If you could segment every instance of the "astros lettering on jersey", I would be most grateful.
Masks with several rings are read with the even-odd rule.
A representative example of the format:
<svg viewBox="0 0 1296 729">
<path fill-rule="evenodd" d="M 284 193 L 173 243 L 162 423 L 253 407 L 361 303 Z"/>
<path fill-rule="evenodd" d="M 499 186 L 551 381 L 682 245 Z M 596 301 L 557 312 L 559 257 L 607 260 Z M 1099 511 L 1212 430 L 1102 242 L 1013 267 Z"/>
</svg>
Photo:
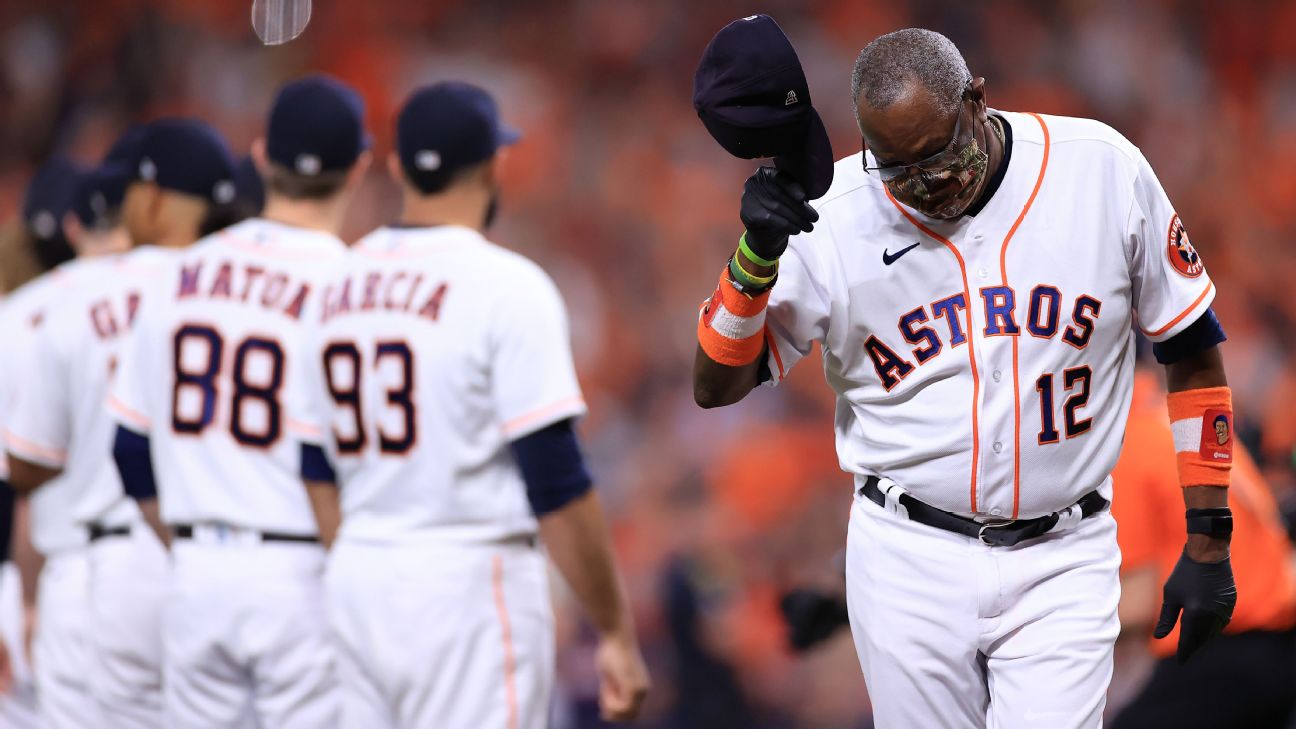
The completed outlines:
<svg viewBox="0 0 1296 729">
<path fill-rule="evenodd" d="M 891 198 L 879 180 L 863 171 L 862 152 L 837 162 L 833 187 L 815 204 L 822 218 L 813 232 L 792 237 L 770 298 L 768 367 L 774 384 L 819 341 L 828 380 L 838 394 L 836 438 L 842 468 L 859 476 L 889 477 L 923 502 L 960 514 L 1029 519 L 1064 509 L 1096 487 L 1110 499 L 1109 475 L 1117 458 L 1130 397 L 1135 322 L 1152 341 L 1164 341 L 1194 322 L 1210 305 L 1216 292 L 1159 182 L 1139 150 L 1108 126 L 1092 120 L 994 111 L 1009 121 L 1013 135 L 1012 160 L 999 189 L 978 214 L 942 222 L 914 213 Z"/>
</svg>

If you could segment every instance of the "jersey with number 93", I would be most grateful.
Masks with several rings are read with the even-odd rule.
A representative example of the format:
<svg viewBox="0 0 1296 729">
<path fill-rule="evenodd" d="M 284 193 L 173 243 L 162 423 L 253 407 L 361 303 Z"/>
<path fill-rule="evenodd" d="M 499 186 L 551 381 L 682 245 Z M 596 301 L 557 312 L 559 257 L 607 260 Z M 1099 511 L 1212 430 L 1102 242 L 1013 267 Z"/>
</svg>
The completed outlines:
<svg viewBox="0 0 1296 729">
<path fill-rule="evenodd" d="M 356 243 L 341 272 L 326 288 L 321 326 L 315 331 L 312 411 L 304 437 L 322 440 L 337 472 L 343 515 L 340 538 L 380 541 L 482 542 L 529 535 L 536 529 L 520 473 L 507 447 L 509 442 L 556 422 L 585 412 L 574 369 L 566 313 L 556 287 L 541 269 L 523 257 L 492 244 L 470 229 L 454 226 L 426 228 L 382 228 Z"/>
<path fill-rule="evenodd" d="M 312 534 L 317 530 L 299 478 L 300 444 L 288 434 L 290 392 L 300 386 L 299 363 L 308 325 L 316 320 L 320 280 L 346 249 L 334 235 L 253 218 L 204 239 L 180 255 L 172 272 L 160 278 L 141 308 L 108 403 L 124 427 L 149 435 L 163 521 L 173 524 L 211 521 L 267 531 Z"/>
</svg>

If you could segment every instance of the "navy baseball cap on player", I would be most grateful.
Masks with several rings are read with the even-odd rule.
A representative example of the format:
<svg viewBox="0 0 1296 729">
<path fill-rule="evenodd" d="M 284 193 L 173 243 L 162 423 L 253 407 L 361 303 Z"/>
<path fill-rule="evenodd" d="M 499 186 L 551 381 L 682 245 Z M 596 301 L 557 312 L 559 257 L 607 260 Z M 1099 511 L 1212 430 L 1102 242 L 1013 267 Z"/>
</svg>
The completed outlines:
<svg viewBox="0 0 1296 729">
<path fill-rule="evenodd" d="M 401 110 L 397 124 L 397 146 L 402 168 L 409 179 L 418 189 L 426 193 L 438 192 L 461 170 L 492 158 L 500 148 L 514 143 L 522 137 L 519 132 L 501 122 L 495 101 L 486 91 L 470 84 L 459 82 L 443 82 L 419 89 L 412 95 Z"/>
<path fill-rule="evenodd" d="M 288 84 L 281 88 L 271 108 L 266 137 L 266 154 L 271 161 L 301 175 L 311 176 L 327 172 L 348 170 L 372 143 L 364 128 L 365 107 L 363 100 L 355 90 L 338 80 L 325 75 L 312 75 Z"/>
<path fill-rule="evenodd" d="M 812 106 L 807 79 L 792 44 L 773 18 L 762 14 L 736 20 L 723 27 L 706 47 L 695 76 L 694 107 L 709 133 L 727 152 L 744 159 L 773 157 L 776 167 L 789 173 L 802 184 L 811 200 L 825 194 L 832 182 L 834 161 L 830 141 L 820 116 Z"/>
<path fill-rule="evenodd" d="M 71 207 L 84 227 L 93 228 L 105 224 L 120 208 L 123 202 L 126 188 L 133 179 L 133 167 L 137 164 L 140 146 L 146 127 L 138 124 L 132 126 L 115 142 L 97 168 L 88 171 L 78 188 Z"/>
<path fill-rule="evenodd" d="M 122 152 L 123 159 L 113 164 L 113 171 L 126 174 L 130 182 L 141 181 L 154 183 L 160 188 L 200 198 L 212 203 L 223 205 L 233 201 L 235 193 L 233 180 L 234 160 L 223 138 L 209 124 L 193 118 L 164 118 L 145 124 L 137 139 L 130 141 Z"/>
<path fill-rule="evenodd" d="M 87 173 L 85 169 L 62 157 L 54 157 L 41 166 L 30 181 L 23 200 L 22 215 L 25 226 L 34 241 L 34 251 L 44 267 L 51 268 L 73 257 L 74 253 L 64 235 L 62 223 L 63 217 L 72 207 L 77 190 Z"/>
</svg>

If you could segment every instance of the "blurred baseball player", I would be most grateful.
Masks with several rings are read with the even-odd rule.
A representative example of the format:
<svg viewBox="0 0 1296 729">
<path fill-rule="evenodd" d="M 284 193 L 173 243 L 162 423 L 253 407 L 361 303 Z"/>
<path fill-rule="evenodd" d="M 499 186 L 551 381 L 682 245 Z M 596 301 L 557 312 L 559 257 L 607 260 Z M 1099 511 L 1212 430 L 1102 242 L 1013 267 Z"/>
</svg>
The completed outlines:
<svg viewBox="0 0 1296 729">
<path fill-rule="evenodd" d="M 554 675 L 554 630 L 544 558 L 536 548 L 536 531 L 601 636 L 596 658 L 604 717 L 621 721 L 635 716 L 648 686 L 628 604 L 613 559 L 601 507 L 580 455 L 572 421 L 586 411 L 573 367 L 566 313 L 556 288 L 540 267 L 482 237 L 497 209 L 499 150 L 518 134 L 500 123 L 494 101 L 483 91 L 467 84 L 445 83 L 417 90 L 399 113 L 397 151 L 388 160 L 389 171 L 403 186 L 401 222 L 375 231 L 358 242 L 326 293 L 317 351 L 316 414 L 307 418 L 305 437 L 326 435 L 328 458 L 317 452 L 302 462 L 324 535 L 334 532 L 339 505 L 330 460 L 340 489 L 341 524 L 330 555 L 327 584 L 330 619 L 341 642 L 339 660 L 345 727 L 437 727 L 441 729 L 537 729 L 547 726 Z"/>
<path fill-rule="evenodd" d="M 162 661 L 160 621 L 166 570 L 165 550 L 124 492 L 110 455 L 116 424 L 103 406 L 124 341 L 149 285 L 169 270 L 170 250 L 190 246 L 210 208 L 232 198 L 232 163 L 223 140 L 206 125 L 191 119 L 163 119 L 127 134 L 121 159 L 107 162 L 97 176 L 108 177 L 98 198 L 103 220 L 91 229 L 106 235 L 124 235 L 123 226 L 138 247 L 126 254 L 95 259 L 92 274 L 47 312 L 31 361 L 33 376 L 18 396 L 9 433 L 11 454 L 33 472 L 49 479 L 61 472 L 74 492 L 71 503 L 76 523 L 89 536 L 90 554 L 88 601 L 92 668 L 77 667 L 87 678 L 97 709 L 95 726 L 147 729 L 162 727 Z M 40 482 L 34 477 L 20 488 L 32 488 Z M 115 212 L 120 207 L 122 227 Z"/>
<path fill-rule="evenodd" d="M 61 287 L 53 283 L 64 278 L 75 265 L 62 266 L 75 254 L 68 241 L 68 233 L 75 237 L 78 229 L 64 225 L 86 172 L 58 156 L 45 163 L 31 179 L 22 205 L 22 233 L 31 245 L 31 251 L 46 274 L 15 288 L 0 305 L 0 366 L 0 429 L 7 424 L 16 394 L 20 388 L 20 369 L 47 304 L 56 297 Z M 0 452 L 0 487 L 10 497 L 2 503 L 15 509 L 0 514 L 6 526 L 12 525 L 13 562 L 4 564 L 0 582 L 0 677 L 0 719 L 5 727 L 23 728 L 36 725 L 37 707 L 30 657 L 32 633 L 36 622 L 37 581 L 42 558 L 31 544 L 30 521 L 27 500 L 15 501 L 9 484 L 8 460 Z M 47 505 L 51 498 L 57 499 L 56 489 L 41 497 L 42 545 L 49 546 L 51 509 Z M 46 644 L 51 641 L 55 628 L 45 630 Z"/>
<path fill-rule="evenodd" d="M 314 308 L 325 269 L 345 252 L 337 233 L 350 198 L 369 164 L 362 101 L 353 90 L 327 77 L 309 77 L 282 88 L 270 113 L 266 137 L 254 143 L 254 154 L 266 180 L 265 217 L 250 219 L 208 237 L 178 257 L 173 273 L 160 279 L 140 310 L 109 403 L 120 421 L 114 451 L 125 487 L 172 546 L 172 575 L 163 619 L 166 727 L 233 727 L 243 722 L 282 729 L 320 729 L 335 726 L 337 709 L 332 646 L 325 617 L 320 583 L 324 554 L 300 477 L 300 448 L 287 432 L 287 400 L 296 384 L 305 328 L 319 317 Z"/>
<path fill-rule="evenodd" d="M 1130 397 L 1135 318 L 1165 362 L 1188 541 L 1166 584 L 1156 635 L 1163 638 L 1183 614 L 1177 654 L 1183 661 L 1229 621 L 1236 595 L 1227 552 L 1232 525 L 1227 500 L 1232 439 L 1230 395 L 1217 345 L 1224 337 L 1210 306 L 1216 291 L 1163 189 L 1138 149 L 1099 121 L 991 110 L 984 79 L 972 77 L 957 47 L 936 32 L 912 29 L 881 36 L 863 49 L 854 67 L 853 94 L 866 150 L 837 162 L 831 189 L 812 207 L 805 191 L 816 183 L 763 167 L 747 181 L 740 212 L 747 231 L 699 320 L 694 396 L 705 408 L 735 403 L 763 381 L 776 385 L 817 341 L 822 347 L 826 379 L 838 396 L 836 435 L 840 464 L 856 477 L 846 565 L 848 611 L 878 727 L 1098 727 L 1101 720 L 1117 631 L 1119 552 L 1107 503 Z M 783 69 L 748 82 L 725 76 L 698 91 L 711 109 L 740 91 L 751 117 L 792 107 Z M 766 17 L 739 21 L 716 59 L 784 69 L 760 42 Z M 799 127 L 815 143 L 822 126 Z M 1223 415 L 1223 438 L 1212 426 Z"/>
</svg>

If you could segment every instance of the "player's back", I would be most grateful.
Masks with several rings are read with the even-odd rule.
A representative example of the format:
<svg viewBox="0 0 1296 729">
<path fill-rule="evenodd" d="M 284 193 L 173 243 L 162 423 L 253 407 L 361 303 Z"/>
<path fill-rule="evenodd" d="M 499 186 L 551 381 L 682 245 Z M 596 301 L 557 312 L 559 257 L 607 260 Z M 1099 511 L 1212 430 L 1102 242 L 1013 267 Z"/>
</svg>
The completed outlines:
<svg viewBox="0 0 1296 729">
<path fill-rule="evenodd" d="M 322 382 L 315 387 L 328 405 L 314 422 L 331 424 L 330 453 L 336 466 L 343 512 L 342 538 L 374 541 L 420 539 L 475 543 L 532 534 L 536 527 L 521 477 L 507 447 L 511 440 L 584 410 L 571 359 L 566 314 L 555 286 L 540 268 L 523 257 L 492 244 L 475 231 L 454 225 L 425 228 L 382 228 L 357 243 L 347 257 L 344 269 L 326 289 L 322 324 L 315 349 L 322 353 Z"/>
<path fill-rule="evenodd" d="M 123 383 L 118 413 L 135 409 L 151 433 L 163 521 L 173 524 L 215 522 L 277 532 L 314 535 L 316 528 L 299 479 L 300 446 L 287 434 L 285 402 L 295 383 L 306 323 L 312 321 L 322 277 L 345 248 L 332 234 L 254 218 L 211 235 L 183 252 L 138 317 L 131 383 Z"/>
</svg>

